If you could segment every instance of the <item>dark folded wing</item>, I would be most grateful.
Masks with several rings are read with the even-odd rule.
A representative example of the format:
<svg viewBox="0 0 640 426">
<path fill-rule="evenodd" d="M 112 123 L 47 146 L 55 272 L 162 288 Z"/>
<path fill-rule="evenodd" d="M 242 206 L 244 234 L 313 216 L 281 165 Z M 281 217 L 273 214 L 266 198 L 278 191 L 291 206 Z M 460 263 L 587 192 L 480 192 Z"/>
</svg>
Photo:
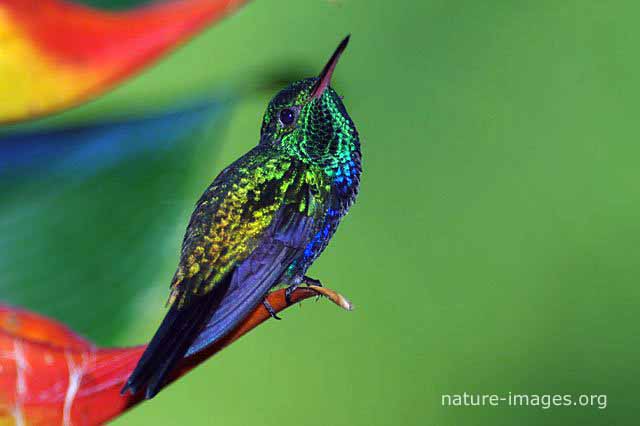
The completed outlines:
<svg viewBox="0 0 640 426">
<path fill-rule="evenodd" d="M 291 201 L 285 199 L 293 184 L 300 181 L 299 173 L 289 158 L 272 156 L 258 146 L 222 172 L 205 192 L 197 204 L 184 237 L 180 262 L 172 283 L 172 294 L 171 301 L 177 303 L 182 307 L 187 306 L 193 295 L 204 295 L 209 292 L 217 285 L 227 279 L 237 266 L 247 258 L 263 240 L 265 235 L 279 209 Z"/>
<path fill-rule="evenodd" d="M 186 356 L 192 355 L 205 348 L 228 333 L 262 301 L 271 288 L 278 284 L 281 277 L 294 260 L 302 255 L 307 244 L 313 236 L 317 227 L 318 218 L 304 213 L 300 213 L 298 204 L 289 204 L 284 206 L 277 212 L 272 224 L 266 232 L 259 246 L 233 271 L 229 287 L 223 299 L 206 325 L 188 349 Z"/>
</svg>

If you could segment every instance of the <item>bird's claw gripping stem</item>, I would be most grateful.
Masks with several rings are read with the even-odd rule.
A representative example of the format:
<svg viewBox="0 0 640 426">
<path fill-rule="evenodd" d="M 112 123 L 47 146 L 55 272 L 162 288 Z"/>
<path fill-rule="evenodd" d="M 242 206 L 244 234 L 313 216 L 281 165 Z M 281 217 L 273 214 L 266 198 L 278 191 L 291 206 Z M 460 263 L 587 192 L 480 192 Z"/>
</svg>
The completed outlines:
<svg viewBox="0 0 640 426">
<path fill-rule="evenodd" d="M 294 291 L 298 288 L 298 285 L 296 284 L 292 285 L 291 285 L 285 289 L 285 300 L 288 306 L 292 304 L 291 296 Z"/>
<path fill-rule="evenodd" d="M 286 288 L 285 293 L 285 300 L 288 306 L 292 303 L 291 298 L 292 293 L 298 288 L 299 284 L 293 284 Z M 324 287 L 323 286 L 320 280 L 316 279 L 307 276 L 303 276 L 302 282 L 308 286 Z"/>
<path fill-rule="evenodd" d="M 278 316 L 275 310 L 271 305 L 266 298 L 263 300 L 263 304 L 266 309 L 271 317 L 276 320 L 281 320 L 282 318 Z"/>
<path fill-rule="evenodd" d="M 302 281 L 307 287 L 315 292 L 320 296 L 323 296 L 327 298 L 337 305 L 348 311 L 353 310 L 353 305 L 348 299 L 336 291 L 323 287 L 319 280 L 305 276 Z M 285 289 L 285 300 L 288 306 L 292 303 L 291 297 L 294 291 L 298 288 L 298 284 L 293 284 Z"/>
<path fill-rule="evenodd" d="M 323 286 L 320 280 L 316 279 L 306 276 L 304 276 L 303 279 L 303 283 L 307 285 L 308 286 L 312 286 L 323 287 Z"/>
</svg>

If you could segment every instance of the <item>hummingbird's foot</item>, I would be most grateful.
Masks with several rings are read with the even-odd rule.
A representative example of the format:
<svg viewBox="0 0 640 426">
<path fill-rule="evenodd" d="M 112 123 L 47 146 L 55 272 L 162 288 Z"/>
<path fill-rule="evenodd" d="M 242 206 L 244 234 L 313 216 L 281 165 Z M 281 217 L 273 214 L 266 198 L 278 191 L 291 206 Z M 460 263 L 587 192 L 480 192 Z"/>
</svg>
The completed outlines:
<svg viewBox="0 0 640 426">
<path fill-rule="evenodd" d="M 309 286 L 313 285 L 319 287 L 323 287 L 323 286 L 320 280 L 316 279 L 306 276 L 304 276 L 302 282 Z"/>
<path fill-rule="evenodd" d="M 281 320 L 282 318 L 278 316 L 276 312 L 272 306 L 270 304 L 266 298 L 263 300 L 263 304 L 270 316 L 276 320 Z"/>
<path fill-rule="evenodd" d="M 291 297 L 292 293 L 298 288 L 298 284 L 294 284 L 289 286 L 285 289 L 285 300 L 288 306 L 292 304 Z"/>
</svg>

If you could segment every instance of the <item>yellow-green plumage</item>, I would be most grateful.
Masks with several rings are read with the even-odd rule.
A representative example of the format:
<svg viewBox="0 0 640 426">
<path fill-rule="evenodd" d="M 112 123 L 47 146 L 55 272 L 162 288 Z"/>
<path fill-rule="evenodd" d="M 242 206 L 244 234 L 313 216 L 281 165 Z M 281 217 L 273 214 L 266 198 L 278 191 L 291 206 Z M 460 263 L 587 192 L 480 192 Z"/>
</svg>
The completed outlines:
<svg viewBox="0 0 640 426">
<path fill-rule="evenodd" d="M 301 162 L 282 152 L 277 155 L 270 149 L 258 146 L 222 172 L 205 192 L 197 204 L 185 235 L 180 262 L 171 285 L 172 289 L 170 303 L 185 304 L 190 294 L 202 294 L 208 292 L 239 262 L 243 261 L 259 244 L 261 235 L 270 224 L 279 208 L 286 204 L 296 205 L 299 212 L 308 216 L 321 211 L 317 207 L 330 187 L 329 178 L 318 166 L 302 167 Z M 311 191 L 312 196 L 299 190 L 306 185 Z"/>
</svg>

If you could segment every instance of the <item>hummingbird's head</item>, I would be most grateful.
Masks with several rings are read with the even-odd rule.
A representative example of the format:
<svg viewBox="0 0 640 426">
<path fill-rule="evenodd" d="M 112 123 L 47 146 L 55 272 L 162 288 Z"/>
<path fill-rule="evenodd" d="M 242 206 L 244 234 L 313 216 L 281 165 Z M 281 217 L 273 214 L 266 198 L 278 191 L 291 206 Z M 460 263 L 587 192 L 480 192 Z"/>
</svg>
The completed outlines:
<svg viewBox="0 0 640 426">
<path fill-rule="evenodd" d="M 354 124 L 347 112 L 341 98 L 329 84 L 338 59 L 346 47 L 350 37 L 346 37 L 340 44 L 318 77 L 310 78 L 298 81 L 279 92 L 270 102 L 265 113 L 261 130 L 261 143 L 266 143 L 285 150 L 293 156 L 309 164 L 315 164 L 330 172 L 346 162 L 351 162 L 354 151 L 359 151 L 359 138 Z"/>
</svg>

